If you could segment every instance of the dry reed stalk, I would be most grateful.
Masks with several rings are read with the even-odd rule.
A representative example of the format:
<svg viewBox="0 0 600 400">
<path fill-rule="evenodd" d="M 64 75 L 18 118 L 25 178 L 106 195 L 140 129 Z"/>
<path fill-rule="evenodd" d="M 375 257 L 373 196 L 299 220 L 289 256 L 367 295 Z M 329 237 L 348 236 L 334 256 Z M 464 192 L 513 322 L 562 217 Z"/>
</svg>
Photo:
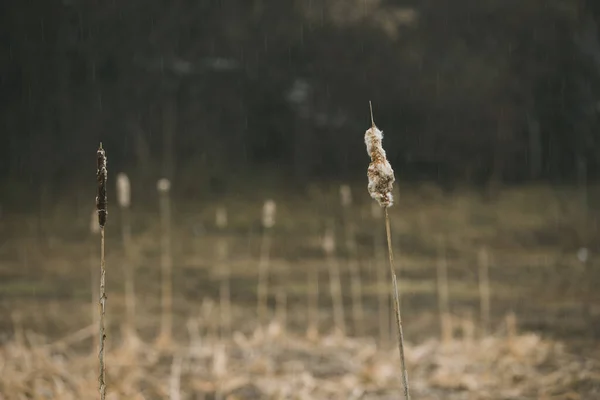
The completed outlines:
<svg viewBox="0 0 600 400">
<path fill-rule="evenodd" d="M 100 316 L 98 312 L 99 286 L 99 281 L 97 271 L 97 245 L 95 241 L 100 233 L 100 228 L 98 224 L 98 211 L 94 209 L 91 215 L 90 229 L 91 236 L 93 240 L 90 243 L 90 253 L 89 260 L 90 258 L 91 288 L 91 308 L 92 322 L 93 326 L 99 326 L 100 322 Z M 100 343 L 98 335 L 93 335 L 92 351 L 95 355 Z"/>
<path fill-rule="evenodd" d="M 278 283 L 275 297 L 276 305 L 276 317 L 277 327 L 279 331 L 278 334 L 285 334 L 287 327 L 287 295 L 286 284 L 289 280 L 288 271 L 286 267 L 285 269 L 278 274 Z"/>
<path fill-rule="evenodd" d="M 488 250 L 484 247 L 480 249 L 478 254 L 479 278 L 480 313 L 480 325 L 482 337 L 484 337 L 489 333 L 490 323 L 490 294 L 489 271 L 489 257 Z"/>
<path fill-rule="evenodd" d="M 476 327 L 473 318 L 473 314 L 471 310 L 467 310 L 464 314 L 460 321 L 461 325 L 463 340 L 468 346 L 472 346 L 474 342 L 475 336 Z"/>
<path fill-rule="evenodd" d="M 437 281 L 438 303 L 440 317 L 440 324 L 442 343 L 447 344 L 453 340 L 453 333 L 452 322 L 449 311 L 449 295 L 447 269 L 446 246 L 444 238 L 441 235 L 438 240 Z"/>
<path fill-rule="evenodd" d="M 515 313 L 511 310 L 505 317 L 506 331 L 507 339 L 509 348 L 512 350 L 514 346 L 515 340 L 518 335 L 517 320 Z"/>
<path fill-rule="evenodd" d="M 221 236 L 219 239 L 217 246 L 218 260 L 218 268 L 220 275 L 220 297 L 221 337 L 224 338 L 229 338 L 231 334 L 232 324 L 231 298 L 230 291 L 230 270 L 228 262 L 228 243 L 225 237 Z M 226 207 L 219 207 L 216 211 L 216 225 L 222 234 L 225 232 L 228 222 Z"/>
<path fill-rule="evenodd" d="M 99 322 L 99 390 L 101 400 L 105 400 L 106 396 L 106 391 L 105 350 L 105 342 L 106 338 L 105 327 L 105 318 L 106 298 L 105 286 L 106 274 L 105 251 L 105 226 L 107 218 L 107 158 L 101 142 L 97 151 L 97 187 L 96 206 L 98 218 L 98 224 L 100 228 L 100 241 L 101 245 L 100 256 L 100 298 L 99 303 L 100 305 Z"/>
<path fill-rule="evenodd" d="M 309 340 L 317 340 L 319 336 L 319 312 L 318 308 L 319 294 L 319 271 L 317 265 L 307 267 L 307 315 L 308 325 L 306 335 Z"/>
<path fill-rule="evenodd" d="M 392 192 L 395 179 L 393 170 L 386 157 L 386 154 L 382 146 L 383 132 L 376 127 L 373 116 L 371 102 L 369 102 L 371 114 L 371 127 L 365 133 L 365 141 L 367 152 L 371 158 L 371 162 L 368 168 L 368 190 L 372 198 L 376 200 L 385 211 L 385 223 L 388 246 L 389 264 L 393 290 L 395 314 L 396 318 L 399 347 L 399 353 L 402 366 L 402 382 L 404 390 L 404 395 L 406 400 L 410 400 L 408 377 L 405 360 L 404 341 L 400 308 L 399 294 L 397 280 L 394 265 L 393 248 L 392 243 L 390 221 L 388 209 L 393 205 L 393 197 Z"/>
<path fill-rule="evenodd" d="M 345 233 L 345 242 L 347 254 L 347 258 L 351 279 L 352 305 L 352 311 L 354 326 L 354 334 L 358 336 L 364 336 L 364 312 L 362 302 L 362 285 L 361 280 L 357 246 L 355 238 L 355 229 L 350 217 L 351 213 L 352 199 L 351 190 L 348 185 L 342 185 L 340 188 L 341 202 Z"/>
<path fill-rule="evenodd" d="M 117 199 L 120 210 L 121 222 L 121 236 L 125 260 L 124 262 L 125 300 L 125 323 L 123 327 L 125 341 L 128 346 L 136 343 L 137 337 L 135 319 L 136 314 L 135 309 L 136 302 L 135 295 L 135 284 L 133 258 L 131 253 L 132 249 L 132 243 L 130 213 L 131 195 L 130 182 L 128 176 L 124 173 L 117 174 Z"/>
<path fill-rule="evenodd" d="M 329 221 L 323 240 L 323 247 L 327 260 L 327 264 L 329 272 L 330 293 L 332 300 L 335 332 L 344 336 L 346 332 L 341 280 L 338 262 L 335 253 L 335 235 L 332 221 Z"/>
<path fill-rule="evenodd" d="M 257 307 L 258 321 L 261 325 L 267 322 L 268 316 L 267 299 L 268 301 L 268 286 L 270 259 L 271 235 L 271 230 L 275 224 L 276 204 L 273 200 L 268 200 L 263 204 L 262 217 L 262 224 L 263 230 L 261 240 L 258 271 L 257 302 Z"/>
<path fill-rule="evenodd" d="M 172 268 L 171 239 L 171 217 L 170 188 L 171 184 L 168 179 L 162 178 L 157 183 L 157 189 L 159 193 L 159 202 L 161 226 L 161 234 L 160 238 L 161 248 L 161 290 L 162 294 L 161 299 L 161 324 L 160 333 L 157 342 L 161 347 L 166 347 L 171 344 L 172 334 Z"/>
<path fill-rule="evenodd" d="M 374 243 L 373 241 L 374 251 L 374 266 L 376 275 L 376 279 L 378 303 L 379 330 L 380 348 L 387 348 L 390 341 L 389 301 L 389 296 L 387 291 L 381 290 L 386 286 L 385 277 L 385 266 L 382 261 L 384 257 L 381 247 L 382 238 L 380 233 L 381 229 L 375 228 Z M 381 208 L 377 203 L 373 202 L 372 204 L 371 213 L 372 218 L 376 221 L 378 226 L 383 218 L 383 214 Z"/>
</svg>

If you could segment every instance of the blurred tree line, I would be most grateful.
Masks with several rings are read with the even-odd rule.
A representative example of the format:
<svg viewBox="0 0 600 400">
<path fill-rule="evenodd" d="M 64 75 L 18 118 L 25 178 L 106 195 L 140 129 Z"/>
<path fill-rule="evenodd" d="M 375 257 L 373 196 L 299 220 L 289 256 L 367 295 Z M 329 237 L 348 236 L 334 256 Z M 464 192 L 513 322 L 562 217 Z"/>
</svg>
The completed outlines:
<svg viewBox="0 0 600 400">
<path fill-rule="evenodd" d="M 251 168 L 277 168 L 299 182 L 316 177 L 356 176 L 365 173 L 367 159 L 362 136 L 369 125 L 368 101 L 373 100 L 376 123 L 386 132 L 385 146 L 399 178 L 477 183 L 534 180 L 571 180 L 583 174 L 597 178 L 600 161 L 600 3 L 594 0 L 213 0 L 196 1 L 180 0 L 11 0 L 0 4 L 0 116 L 3 142 L 0 148 L 0 174 L 7 181 L 28 181 L 32 186 L 94 174 L 93 153 L 100 139 L 109 152 L 112 171 L 128 168 L 151 180 L 161 175 L 195 179 L 214 186 Z"/>
</svg>

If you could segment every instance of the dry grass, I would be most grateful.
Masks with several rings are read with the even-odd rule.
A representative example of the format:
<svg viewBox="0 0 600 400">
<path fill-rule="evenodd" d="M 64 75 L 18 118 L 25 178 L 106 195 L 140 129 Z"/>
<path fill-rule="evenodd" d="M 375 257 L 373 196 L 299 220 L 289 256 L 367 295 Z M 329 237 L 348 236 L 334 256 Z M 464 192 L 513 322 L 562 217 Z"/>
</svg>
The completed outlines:
<svg viewBox="0 0 600 400">
<path fill-rule="evenodd" d="M 285 338 L 260 335 L 244 335 L 237 331 L 231 340 L 214 340 L 204 336 L 185 345 L 180 343 L 167 352 L 145 344 L 136 359 L 123 349 L 107 353 L 111 368 L 107 372 L 111 383 L 108 399 L 187 399 L 208 398 L 249 399 L 395 399 L 400 388 L 397 376 L 397 352 L 378 352 L 373 340 L 327 336 L 315 342 L 288 334 Z M 414 397 L 421 399 L 509 399 L 526 398 L 549 399 L 590 399 L 600 395 L 600 362 L 569 355 L 561 343 L 542 339 L 534 333 L 510 336 L 490 336 L 478 341 L 454 340 L 444 345 L 437 340 L 428 340 L 419 345 L 406 345 L 406 359 L 411 372 L 411 389 Z M 29 332 L 16 331 L 15 339 L 0 347 L 0 399 L 7 400 L 58 398 L 64 400 L 89 398 L 97 383 L 94 358 L 72 350 L 68 343 L 84 337 L 49 343 L 42 337 Z"/>
<path fill-rule="evenodd" d="M 588 359 L 598 349 L 591 343 L 599 293 L 593 289 L 599 280 L 595 230 L 578 220 L 567 189 L 525 188 L 505 191 L 491 203 L 466 190 L 445 196 L 429 187 L 402 189 L 403 197 L 391 211 L 394 245 L 402 249 L 402 294 L 403 318 L 408 321 L 406 355 L 413 399 L 600 399 L 599 363 Z M 333 331 L 331 299 L 326 296 L 327 262 L 321 249 L 322 209 L 339 204 L 337 187 L 324 190 L 323 204 L 283 195 L 278 200 L 278 221 L 274 228 L 270 267 L 274 275 L 287 268 L 289 333 L 271 338 L 266 330 L 255 338 L 248 328 L 255 322 L 256 268 L 259 256 L 261 199 L 241 202 L 238 197 L 203 203 L 203 209 L 174 197 L 172 234 L 173 248 L 173 348 L 163 349 L 151 344 L 160 331 L 160 230 L 155 214 L 156 204 L 140 205 L 131 215 L 138 296 L 137 318 L 142 345 L 137 354 L 119 339 L 119 326 L 126 317 L 122 270 L 108 275 L 110 331 L 107 359 L 108 399 L 211 399 L 218 390 L 224 399 L 281 398 L 357 398 L 372 399 L 399 398 L 398 354 L 384 347 L 380 352 L 373 339 L 379 332 L 377 306 L 381 293 L 390 291 L 361 269 L 367 338 L 328 336 L 304 339 L 306 328 L 307 270 L 316 270 L 320 284 L 318 319 L 320 333 Z M 97 391 L 97 354 L 88 355 L 94 328 L 77 329 L 90 323 L 89 269 L 90 242 L 81 238 L 89 228 L 89 204 L 82 206 L 81 217 L 42 240 L 28 217 L 7 214 L 0 229 L 10 233 L 0 244 L 0 399 L 89 398 Z M 451 315 L 478 315 L 479 302 L 477 250 L 485 246 L 490 253 L 489 274 L 491 301 L 489 321 L 491 332 L 503 321 L 505 311 L 515 310 L 521 328 L 543 333 L 516 333 L 514 317 L 507 318 L 507 330 L 482 339 L 473 334 L 480 325 L 471 318 L 453 324 L 458 333 L 444 346 L 433 338 L 439 335 L 436 280 L 438 250 L 433 239 L 437 233 L 446 235 L 445 254 Z M 232 305 L 232 334 L 218 339 L 220 314 L 217 300 L 201 306 L 201 297 L 219 299 L 220 277 L 213 279 L 215 250 L 221 240 L 227 239 Z M 366 195 L 355 200 L 356 240 L 362 268 L 373 257 L 375 244 L 386 245 L 373 237 L 370 203 Z M 107 230 L 107 265 L 117 265 L 126 257 L 118 245 L 119 233 Z M 349 267 L 343 262 L 338 262 L 345 306 L 351 305 Z M 229 208 L 227 232 L 213 226 L 216 204 Z M 575 255 L 581 244 L 590 247 L 590 261 L 583 265 Z M 8 311 L 20 310 L 24 329 L 11 325 Z M 341 216 L 332 213 L 337 232 L 342 232 Z M 62 216 L 50 216 L 58 221 L 77 208 L 70 205 Z M 589 316 L 578 310 L 589 303 Z M 341 247 L 338 261 L 348 256 Z M 187 317 L 201 315 L 186 326 Z M 70 332 L 76 332 L 60 341 L 52 342 Z"/>
</svg>

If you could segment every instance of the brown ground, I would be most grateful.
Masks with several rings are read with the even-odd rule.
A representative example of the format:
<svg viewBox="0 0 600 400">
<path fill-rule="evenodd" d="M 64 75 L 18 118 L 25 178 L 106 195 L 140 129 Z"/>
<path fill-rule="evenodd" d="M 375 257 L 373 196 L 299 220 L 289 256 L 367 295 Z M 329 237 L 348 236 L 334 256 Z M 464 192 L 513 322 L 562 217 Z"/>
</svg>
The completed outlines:
<svg viewBox="0 0 600 400">
<path fill-rule="evenodd" d="M 585 213 L 578 191 L 568 188 L 535 187 L 505 190 L 490 201 L 468 190 L 445 196 L 434 187 L 404 188 L 391 217 L 401 286 L 403 319 L 409 346 L 408 357 L 413 399 L 589 399 L 600 398 L 600 310 L 598 234 L 593 200 Z M 131 346 L 121 347 L 120 329 L 123 313 L 123 250 L 120 242 L 119 213 L 111 200 L 107 238 L 109 344 L 108 379 L 113 398 L 176 398 L 177 386 L 182 399 L 211 398 L 225 394 L 232 398 L 399 398 L 397 351 L 377 351 L 377 292 L 390 289 L 376 285 L 374 267 L 386 268 L 384 260 L 374 261 L 374 243 L 385 250 L 382 222 L 372 220 L 364 186 L 354 187 L 356 203 L 350 215 L 356 224 L 366 315 L 367 338 L 323 337 L 313 342 L 303 338 L 306 328 L 306 273 L 310 267 L 320 268 L 320 330 L 324 335 L 332 330 L 326 266 L 319 241 L 327 219 L 336 220 L 340 265 L 342 269 L 347 322 L 352 337 L 350 286 L 343 239 L 344 231 L 335 188 L 312 188 L 307 197 L 275 192 L 278 208 L 271 259 L 275 283 L 284 277 L 288 303 L 288 333 L 269 338 L 255 332 L 256 274 L 260 243 L 260 208 L 264 197 L 256 191 L 221 199 L 174 201 L 173 244 L 174 270 L 174 347 L 166 350 L 147 344 L 136 353 Z M 67 200 L 43 212 L 44 216 L 5 214 L 0 221 L 0 359 L 0 399 L 85 398 L 96 396 L 97 360 L 89 355 L 92 344 L 90 274 L 98 271 L 98 241 L 88 233 L 91 209 Z M 136 323 L 143 342 L 152 343 L 158 331 L 160 285 L 158 227 L 155 199 L 137 207 L 134 199 L 133 222 L 138 308 Z M 439 336 L 435 273 L 440 236 L 446 241 L 451 311 L 456 320 L 468 321 L 476 327 L 474 337 L 457 327 L 455 340 L 443 346 L 434 339 Z M 216 339 L 218 305 L 210 306 L 218 297 L 215 248 L 224 237 L 228 242 L 236 336 Z M 492 287 L 492 336 L 479 337 L 479 307 L 477 253 L 484 245 L 491 254 L 490 278 Z M 216 204 L 228 206 L 229 228 L 221 234 L 213 224 Z M 519 335 L 507 336 L 503 317 L 512 310 L 517 316 Z M 590 249 L 586 263 L 576 256 L 581 246 Z M 200 336 L 195 336 L 190 321 L 197 321 Z M 598 188 L 590 187 L 591 200 Z M 67 335 L 84 329 L 72 338 Z"/>
</svg>

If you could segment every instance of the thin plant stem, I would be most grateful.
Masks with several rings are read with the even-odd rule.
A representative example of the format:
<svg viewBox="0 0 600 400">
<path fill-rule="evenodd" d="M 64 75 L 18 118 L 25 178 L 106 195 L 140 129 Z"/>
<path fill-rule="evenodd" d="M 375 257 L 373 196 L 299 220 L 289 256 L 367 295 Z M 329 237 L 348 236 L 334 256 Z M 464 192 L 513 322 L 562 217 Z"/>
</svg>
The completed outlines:
<svg viewBox="0 0 600 400">
<path fill-rule="evenodd" d="M 319 328 L 318 329 L 319 324 L 318 303 L 319 291 L 318 266 L 312 266 L 307 269 L 307 280 L 308 288 L 307 286 L 308 324 L 307 336 L 310 338 L 315 338 L 318 336 Z"/>
<path fill-rule="evenodd" d="M 384 290 L 385 284 L 385 268 L 384 255 L 385 249 L 382 245 L 382 231 L 378 228 L 383 215 L 382 215 L 380 206 L 373 201 L 372 216 L 377 222 L 375 230 L 376 233 L 373 238 L 374 256 L 373 260 L 376 277 L 378 304 L 379 330 L 380 347 L 383 349 L 387 348 L 390 342 L 389 298 L 389 293 Z"/>
<path fill-rule="evenodd" d="M 326 256 L 329 275 L 329 280 L 330 292 L 333 308 L 333 318 L 336 331 L 343 336 L 346 334 L 344 311 L 340 273 L 337 258 L 335 254 L 335 239 L 333 227 L 333 222 L 330 221 L 327 228 L 324 240 L 324 249 Z"/>
<path fill-rule="evenodd" d="M 480 320 L 482 337 L 489 333 L 490 317 L 490 295 L 489 272 L 489 256 L 486 248 L 481 248 L 479 254 L 479 283 L 480 305 Z"/>
<path fill-rule="evenodd" d="M 133 258 L 131 255 L 132 247 L 131 228 L 129 210 L 127 207 L 121 207 L 122 212 L 121 217 L 122 240 L 125 258 L 124 274 L 125 276 L 125 304 L 127 320 L 125 328 L 125 332 L 129 340 L 130 339 L 136 336 L 135 311 L 135 305 L 136 301 L 135 296 L 135 275 L 133 262 Z"/>
<path fill-rule="evenodd" d="M 397 327 L 400 360 L 402 368 L 402 380 L 404 392 L 404 396 L 406 400 L 410 400 L 408 376 L 405 359 L 404 340 L 400 308 L 399 292 L 398 289 L 397 279 L 394 267 L 394 261 L 392 243 L 390 221 L 388 207 L 385 207 L 385 220 L 388 249 L 390 271 L 392 280 L 393 289 L 394 305 Z"/>
<path fill-rule="evenodd" d="M 104 227 L 101 227 L 100 236 L 101 234 L 101 249 L 100 254 L 101 258 L 100 293 L 100 316 L 99 339 L 100 343 L 99 354 L 99 364 L 100 368 L 99 383 L 99 388 L 101 400 L 105 400 L 106 396 L 105 367 L 105 361 L 104 357 L 105 353 L 105 342 L 106 338 L 105 329 L 105 308 L 106 304 L 105 281 L 106 270 L 105 259 L 105 231 Z"/>
<path fill-rule="evenodd" d="M 106 306 L 105 277 L 106 273 L 105 252 L 105 226 L 107 219 L 107 193 L 106 189 L 107 179 L 107 158 L 101 142 L 97 151 L 97 187 L 96 206 L 98 217 L 98 224 L 100 228 L 100 241 L 101 245 L 100 252 L 100 266 L 101 272 L 100 276 L 99 309 L 100 316 L 99 321 L 99 390 L 101 400 L 105 400 L 106 396 L 105 363 L 104 354 L 105 356 L 105 342 L 106 338 L 105 327 L 105 312 Z"/>
<path fill-rule="evenodd" d="M 258 299 L 257 304 L 257 311 L 259 323 L 262 324 L 267 323 L 268 315 L 267 303 L 268 299 L 268 282 L 269 272 L 270 256 L 271 236 L 269 228 L 265 228 L 261 240 L 260 254 L 258 272 L 259 272 L 257 294 Z"/>
<path fill-rule="evenodd" d="M 438 302 L 440 317 L 440 322 L 441 334 L 443 343 L 449 343 L 452 339 L 452 324 L 449 312 L 449 300 L 448 277 L 445 241 L 443 237 L 439 237 L 439 244 L 437 268 L 437 280 Z"/>
<path fill-rule="evenodd" d="M 170 344 L 172 332 L 172 266 L 171 243 L 171 211 L 169 190 L 170 186 L 167 180 L 163 180 L 163 185 L 161 190 L 159 187 L 160 193 L 160 203 L 161 223 L 162 227 L 161 232 L 161 269 L 162 291 L 162 302 L 161 325 L 160 342 L 165 345 Z"/>
<path fill-rule="evenodd" d="M 352 306 L 352 313 L 354 325 L 354 334 L 358 336 L 364 336 L 364 312 L 362 302 L 362 286 L 361 281 L 357 247 L 355 240 L 354 230 L 352 224 L 349 219 L 348 213 L 345 211 L 346 242 L 346 246 L 348 253 L 348 262 L 351 278 Z"/>
<path fill-rule="evenodd" d="M 221 250 L 219 255 L 222 274 L 220 282 L 220 303 L 221 325 L 221 338 L 229 338 L 231 334 L 231 325 L 232 317 L 230 287 L 230 270 L 227 259 L 227 253 L 228 249 L 226 240 L 222 238 L 220 245 Z"/>
<path fill-rule="evenodd" d="M 91 304 L 92 308 L 92 322 L 94 326 L 99 326 L 100 313 L 98 311 L 98 306 L 97 299 L 99 299 L 99 282 L 97 272 L 97 248 L 94 244 L 94 246 L 90 246 L 90 255 L 91 277 L 91 294 L 92 300 Z M 99 347 L 99 336 L 93 335 L 93 353 L 95 353 Z"/>
</svg>

